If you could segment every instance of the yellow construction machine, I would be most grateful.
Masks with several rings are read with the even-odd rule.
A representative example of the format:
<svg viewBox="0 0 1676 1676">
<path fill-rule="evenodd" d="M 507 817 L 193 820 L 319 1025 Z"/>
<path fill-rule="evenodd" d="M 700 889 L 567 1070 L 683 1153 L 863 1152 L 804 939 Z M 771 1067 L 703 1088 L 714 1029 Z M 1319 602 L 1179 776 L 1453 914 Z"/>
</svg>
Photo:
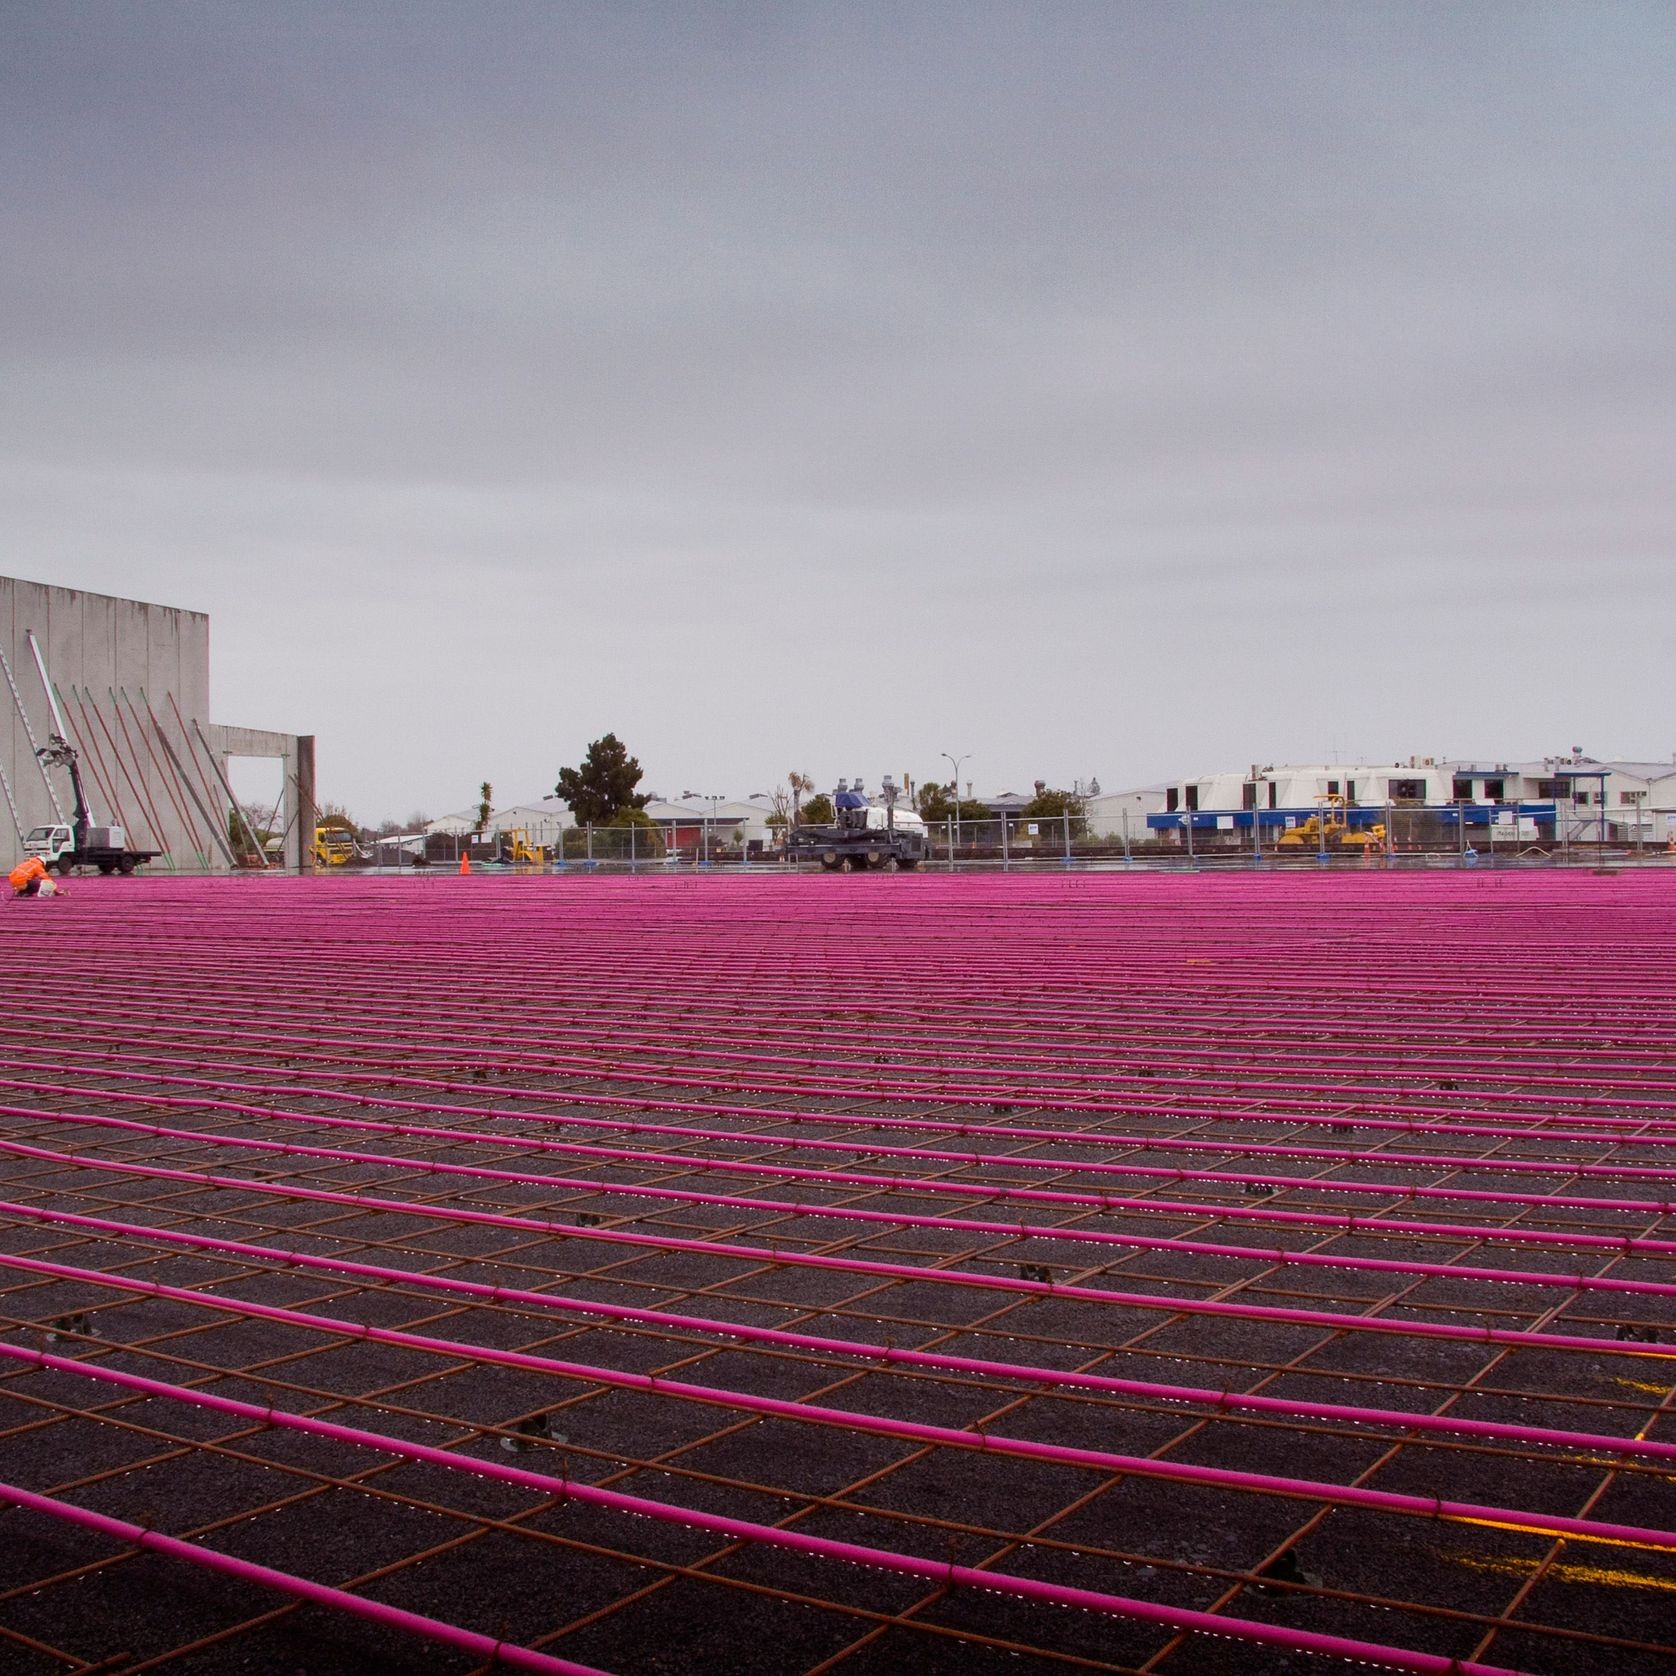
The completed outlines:
<svg viewBox="0 0 1676 1676">
<path fill-rule="evenodd" d="M 497 859 L 508 864 L 544 865 L 548 858 L 544 847 L 531 844 L 527 828 L 507 828 L 499 833 L 499 849 Z"/>
<path fill-rule="evenodd" d="M 358 858 L 359 851 L 354 836 L 343 828 L 336 827 L 316 826 L 313 847 L 314 864 L 318 867 L 340 866 Z"/>
<path fill-rule="evenodd" d="M 1366 852 L 1384 845 L 1387 832 L 1382 822 L 1354 830 L 1349 826 L 1346 799 L 1340 794 L 1330 793 L 1318 799 L 1323 807 L 1299 825 L 1286 831 L 1277 841 L 1277 848 L 1316 849 L 1335 847 Z"/>
</svg>

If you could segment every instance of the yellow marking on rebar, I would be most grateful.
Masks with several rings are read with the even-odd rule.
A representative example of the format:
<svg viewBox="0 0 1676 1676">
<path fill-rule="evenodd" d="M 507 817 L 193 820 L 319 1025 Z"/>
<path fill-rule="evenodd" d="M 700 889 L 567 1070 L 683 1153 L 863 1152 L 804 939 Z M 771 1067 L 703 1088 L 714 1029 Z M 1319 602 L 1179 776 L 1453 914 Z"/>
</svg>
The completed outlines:
<svg viewBox="0 0 1676 1676">
<path fill-rule="evenodd" d="M 1548 1575 L 1561 1581 L 1612 1587 L 1643 1588 L 1676 1593 L 1676 1580 L 1620 1569 L 1582 1565 L 1561 1561 L 1550 1568 Z M 1534 1572 L 1540 1562 L 1513 1556 L 1487 1556 L 1458 1553 L 1445 1556 L 1454 1562 L 1468 1567 L 1509 1575 L 1528 1575 Z"/>
<path fill-rule="evenodd" d="M 1635 1435 L 1635 1441 L 1643 1441 L 1654 1423 L 1663 1411 L 1663 1405 L 1671 1393 L 1661 1391 L 1657 1393 L 1660 1398 L 1660 1407 L 1648 1419 L 1640 1430 Z"/>
<path fill-rule="evenodd" d="M 1444 1513 L 1438 1516 L 1446 1522 L 1499 1530 L 1528 1535 L 1551 1542 L 1588 1543 L 1665 1554 L 1673 1553 L 1670 1545 L 1636 1540 L 1630 1538 L 1558 1531 L 1511 1521 L 1500 1521 L 1457 1514 Z"/>
</svg>

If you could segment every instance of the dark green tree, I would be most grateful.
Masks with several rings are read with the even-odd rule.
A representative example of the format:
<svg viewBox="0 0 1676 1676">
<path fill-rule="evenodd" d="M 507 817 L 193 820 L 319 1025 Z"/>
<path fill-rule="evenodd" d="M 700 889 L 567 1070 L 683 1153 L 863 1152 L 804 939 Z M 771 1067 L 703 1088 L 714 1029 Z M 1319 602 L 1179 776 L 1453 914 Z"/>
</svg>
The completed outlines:
<svg viewBox="0 0 1676 1676">
<path fill-rule="evenodd" d="M 915 805 L 918 812 L 928 823 L 940 822 L 952 816 L 954 809 L 954 801 L 947 786 L 933 782 L 926 781 L 921 783 L 915 798 Z"/>
<path fill-rule="evenodd" d="M 801 805 L 799 824 L 811 826 L 831 824 L 835 819 L 835 810 L 830 797 L 825 793 L 819 793 Z"/>
<path fill-rule="evenodd" d="M 488 781 L 480 785 L 480 800 L 474 832 L 481 835 L 487 827 L 492 813 L 492 786 Z"/>
<path fill-rule="evenodd" d="M 1043 782 L 1037 782 L 1033 799 L 1020 813 L 1018 818 L 1030 820 L 1058 820 L 1067 815 L 1071 817 L 1071 836 L 1082 837 L 1085 831 L 1084 810 L 1082 802 L 1072 793 L 1048 789 Z"/>
<path fill-rule="evenodd" d="M 624 810 L 641 810 L 649 798 L 634 791 L 643 774 L 639 763 L 612 732 L 590 743 L 580 767 L 561 769 L 554 792 L 569 805 L 573 817 L 579 825 L 605 825 L 614 822 Z"/>
<path fill-rule="evenodd" d="M 632 854 L 642 861 L 662 856 L 666 848 L 662 829 L 640 807 L 623 809 L 600 831 L 600 823 L 594 823 L 593 852 L 598 859 L 626 859 Z M 561 842 L 565 859 L 581 858 L 589 853 L 589 837 L 582 825 L 564 830 Z M 632 850 L 626 830 L 632 827 L 636 830 Z"/>
<path fill-rule="evenodd" d="M 924 820 L 935 825 L 955 818 L 965 824 L 994 819 L 987 806 L 977 799 L 960 799 L 957 804 L 950 785 L 931 782 L 922 782 L 916 795 L 915 806 Z"/>
</svg>

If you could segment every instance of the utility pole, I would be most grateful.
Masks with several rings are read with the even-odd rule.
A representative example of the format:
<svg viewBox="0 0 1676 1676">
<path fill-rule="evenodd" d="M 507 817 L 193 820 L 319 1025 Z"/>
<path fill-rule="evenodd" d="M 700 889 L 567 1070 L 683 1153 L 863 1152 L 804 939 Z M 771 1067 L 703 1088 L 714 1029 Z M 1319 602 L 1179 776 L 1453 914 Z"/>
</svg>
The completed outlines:
<svg viewBox="0 0 1676 1676">
<path fill-rule="evenodd" d="M 960 784 L 959 780 L 960 764 L 969 758 L 972 753 L 963 753 L 959 757 L 945 751 L 939 754 L 951 763 L 953 770 L 950 787 L 954 800 L 953 830 L 955 844 L 958 845 L 960 834 Z"/>
</svg>

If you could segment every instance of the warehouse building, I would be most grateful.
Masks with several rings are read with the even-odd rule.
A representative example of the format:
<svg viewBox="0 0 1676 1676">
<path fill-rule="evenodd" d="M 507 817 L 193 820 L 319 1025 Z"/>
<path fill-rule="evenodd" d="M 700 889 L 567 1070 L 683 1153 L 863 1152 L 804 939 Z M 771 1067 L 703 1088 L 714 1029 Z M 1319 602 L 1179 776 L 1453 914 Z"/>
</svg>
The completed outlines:
<svg viewBox="0 0 1676 1676">
<path fill-rule="evenodd" d="M 1148 817 L 1164 810 L 1168 788 L 1162 782 L 1125 791 L 1103 792 L 1088 796 L 1083 803 L 1088 834 L 1093 838 L 1135 841 L 1151 836 L 1147 823 Z"/>
<path fill-rule="evenodd" d="M 557 851 L 563 840 L 563 833 L 576 825 L 568 804 L 556 796 L 529 803 L 513 805 L 492 811 L 481 835 L 491 838 L 521 830 L 530 845 Z M 476 807 L 436 818 L 425 825 L 425 833 L 460 837 L 479 833 L 480 812 Z"/>
<path fill-rule="evenodd" d="M 1215 773 L 1117 797 L 1137 802 L 1161 796 L 1161 805 L 1145 813 L 1149 834 L 1180 839 L 1225 833 L 1279 837 L 1331 804 L 1339 804 L 1351 829 L 1398 822 L 1418 837 L 1454 832 L 1469 844 L 1492 837 L 1538 841 L 1663 842 L 1676 828 L 1676 763 L 1601 761 L 1578 752 L 1531 761 L 1475 761 L 1414 757 L 1400 764 L 1357 763 L 1253 766 L 1245 771 Z"/>
<path fill-rule="evenodd" d="M 774 840 L 770 822 L 774 812 L 771 799 L 759 795 L 744 799 L 704 798 L 678 802 L 654 797 L 645 806 L 644 813 L 659 828 L 668 853 L 701 853 L 708 847 L 764 848 Z"/>
<path fill-rule="evenodd" d="M 0 843 L 0 858 L 8 868 L 21 856 L 24 837 L 33 828 L 71 822 L 75 803 L 66 771 L 43 766 L 36 754 L 62 726 L 65 739 L 75 749 L 95 824 L 122 826 L 132 847 L 162 852 L 152 871 L 227 871 L 244 860 L 261 867 L 261 846 L 241 833 L 227 767 L 234 758 L 278 759 L 283 775 L 284 866 L 299 872 L 311 869 L 314 814 L 314 738 L 217 724 L 210 719 L 209 618 L 199 612 L 0 576 Z"/>
</svg>

